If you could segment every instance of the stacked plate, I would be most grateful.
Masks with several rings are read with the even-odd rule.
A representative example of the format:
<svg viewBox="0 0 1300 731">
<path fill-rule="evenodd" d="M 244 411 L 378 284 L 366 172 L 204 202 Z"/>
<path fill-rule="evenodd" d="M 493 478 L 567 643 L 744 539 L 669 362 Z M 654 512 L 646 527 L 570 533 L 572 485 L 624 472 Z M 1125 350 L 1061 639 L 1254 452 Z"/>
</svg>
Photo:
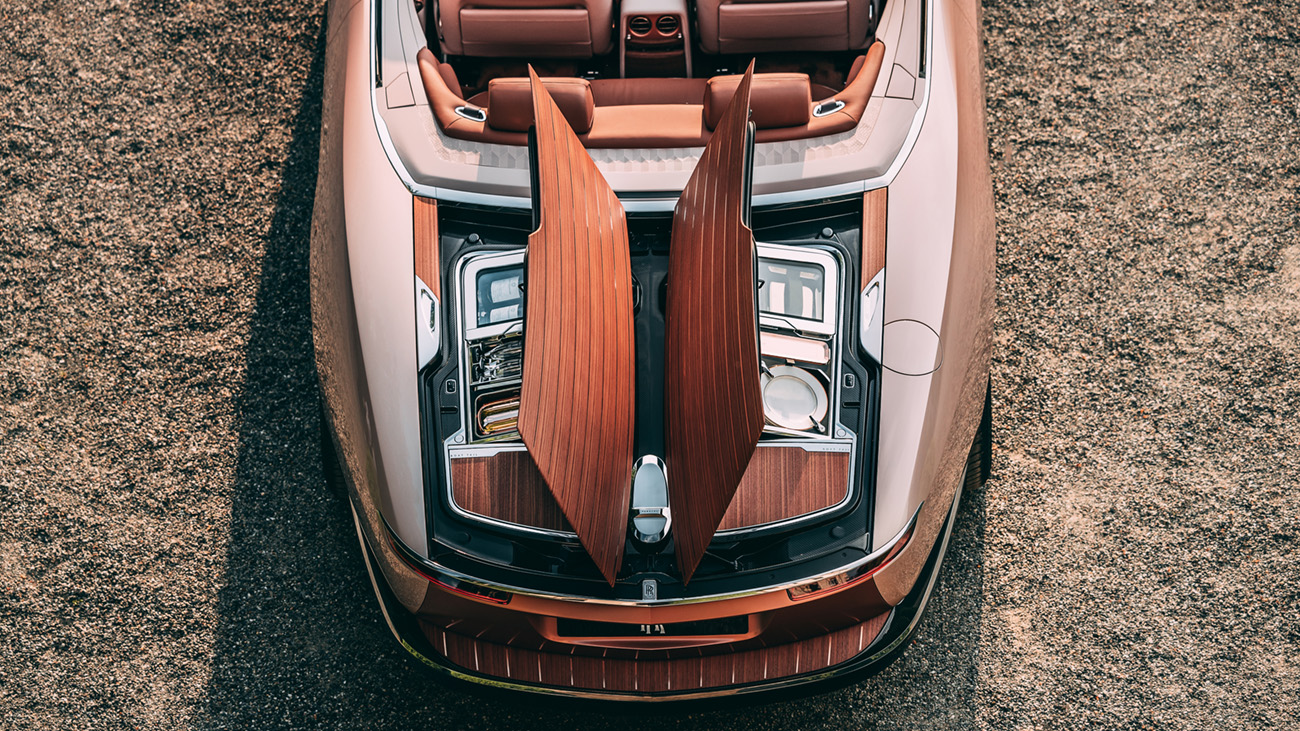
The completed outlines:
<svg viewBox="0 0 1300 731">
<path fill-rule="evenodd" d="M 827 413 L 829 401 L 826 390 L 813 373 L 795 366 L 782 365 L 772 367 L 761 375 L 760 383 L 762 388 L 765 417 L 774 425 L 791 430 L 804 431 L 820 427 Z"/>
</svg>

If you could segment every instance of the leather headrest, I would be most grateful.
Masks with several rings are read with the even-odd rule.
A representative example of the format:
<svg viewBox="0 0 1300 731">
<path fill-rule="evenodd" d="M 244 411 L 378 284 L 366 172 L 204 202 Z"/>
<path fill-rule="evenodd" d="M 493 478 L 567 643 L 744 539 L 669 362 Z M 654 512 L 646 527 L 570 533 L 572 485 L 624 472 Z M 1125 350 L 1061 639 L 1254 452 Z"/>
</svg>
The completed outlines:
<svg viewBox="0 0 1300 731">
<path fill-rule="evenodd" d="M 529 78 L 500 78 L 491 80 L 488 87 L 487 110 L 487 124 L 494 129 L 504 131 L 525 132 L 533 125 L 534 120 L 530 82 Z M 574 78 L 545 78 L 541 81 L 576 134 L 590 133 L 594 118 L 594 103 L 590 85 L 586 79 Z"/>
<path fill-rule="evenodd" d="M 811 91 L 808 75 L 799 73 L 754 73 L 750 95 L 751 119 L 758 129 L 764 129 L 801 126 L 807 124 L 811 117 Z M 714 76 L 707 82 L 704 100 L 705 123 L 709 130 L 714 130 L 743 77 L 739 75 Z"/>
</svg>

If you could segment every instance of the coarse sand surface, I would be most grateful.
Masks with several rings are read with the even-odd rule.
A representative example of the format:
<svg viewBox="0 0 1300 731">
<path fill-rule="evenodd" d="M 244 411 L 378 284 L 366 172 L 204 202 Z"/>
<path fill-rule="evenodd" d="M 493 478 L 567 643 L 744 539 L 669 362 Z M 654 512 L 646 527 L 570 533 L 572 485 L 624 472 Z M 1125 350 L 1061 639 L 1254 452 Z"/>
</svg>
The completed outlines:
<svg viewBox="0 0 1300 731">
<path fill-rule="evenodd" d="M 322 481 L 307 288 L 308 240 L 316 173 L 324 42 L 321 0 L 4 0 L 0 11 L 0 729 L 500 729 L 504 728 L 913 729 L 1283 729 L 1300 727 L 1300 421 L 1300 6 L 1294 1 L 989 0 L 984 9 L 989 135 L 998 220 L 998 296 L 993 370 L 994 478 L 963 502 L 948 559 L 917 639 L 898 662 L 860 685 L 809 699 L 690 714 L 602 716 L 586 710 L 486 699 L 435 684 L 413 666 L 385 628 L 365 574 L 346 506 Z"/>
</svg>

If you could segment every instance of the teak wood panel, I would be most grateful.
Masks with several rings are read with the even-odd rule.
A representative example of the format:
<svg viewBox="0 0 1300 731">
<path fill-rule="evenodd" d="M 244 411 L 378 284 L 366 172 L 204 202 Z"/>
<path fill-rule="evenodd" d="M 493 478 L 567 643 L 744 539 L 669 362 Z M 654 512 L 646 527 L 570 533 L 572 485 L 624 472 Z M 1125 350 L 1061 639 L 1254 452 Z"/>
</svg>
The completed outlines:
<svg viewBox="0 0 1300 731">
<path fill-rule="evenodd" d="M 453 497 L 457 506 L 468 512 L 506 522 L 558 531 L 572 531 L 528 453 L 523 451 L 510 451 L 484 457 L 458 458 L 450 460 Z"/>
<path fill-rule="evenodd" d="M 635 400 L 635 352 L 630 258 L 625 213 L 618 199 L 536 75 L 530 67 L 536 134 L 536 179 L 540 226 L 528 239 L 525 279 L 525 341 L 519 431 L 536 465 L 564 515 L 605 578 L 612 585 L 622 559 L 629 511 Z"/>
<path fill-rule="evenodd" d="M 437 212 L 437 200 L 416 196 L 413 200 L 415 273 L 440 301 L 442 297 L 441 290 Z"/>
<path fill-rule="evenodd" d="M 861 262 L 862 260 L 861 287 L 863 291 L 885 265 L 886 260 L 887 208 L 888 188 L 879 188 L 865 193 L 863 201 L 864 208 L 861 239 L 862 243 Z"/>
<path fill-rule="evenodd" d="M 676 559 L 684 581 L 689 581 L 729 506 L 753 453 L 764 423 L 759 380 L 755 262 L 756 250 L 753 235 L 743 219 L 749 144 L 748 119 L 753 67 L 751 63 L 706 147 L 675 208 L 670 242 L 665 345 L 665 437 Z"/>
<path fill-rule="evenodd" d="M 760 446 L 755 452 L 718 529 L 723 530 L 759 525 L 783 520 L 829 508 L 840 503 L 847 495 L 851 456 L 847 453 L 811 452 L 795 447 Z"/>
<path fill-rule="evenodd" d="M 730 653 L 671 659 L 623 659 L 559 654 L 486 642 L 424 624 L 426 636 L 437 651 L 454 664 L 479 674 L 512 681 L 533 683 L 556 687 L 636 693 L 697 690 L 750 683 L 818 672 L 845 662 L 865 651 L 879 634 L 889 614 L 885 613 L 872 619 L 826 634 L 785 644 Z"/>
<path fill-rule="evenodd" d="M 758 446 L 718 530 L 737 529 L 794 518 L 838 505 L 847 495 L 851 455 L 844 453 L 810 452 L 794 447 Z M 466 511 L 484 517 L 530 527 L 568 532 L 572 530 L 526 451 L 499 452 L 489 457 L 457 458 L 451 460 L 452 492 L 456 505 Z"/>
</svg>

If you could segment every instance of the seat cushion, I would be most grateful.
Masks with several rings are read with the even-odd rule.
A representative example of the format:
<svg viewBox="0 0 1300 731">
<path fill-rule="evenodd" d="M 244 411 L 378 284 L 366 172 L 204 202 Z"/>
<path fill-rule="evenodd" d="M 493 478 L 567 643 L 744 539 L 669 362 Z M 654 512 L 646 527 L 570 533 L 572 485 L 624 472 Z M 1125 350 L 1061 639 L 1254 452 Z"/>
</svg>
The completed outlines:
<svg viewBox="0 0 1300 731">
<path fill-rule="evenodd" d="M 698 78 L 612 78 L 592 80 L 591 88 L 597 107 L 632 105 L 702 104 L 707 80 Z"/>
<path fill-rule="evenodd" d="M 757 129 L 765 129 L 802 126 L 808 123 L 811 117 L 811 89 L 808 75 L 799 73 L 764 73 L 754 75 L 751 90 L 751 118 Z M 705 124 L 710 131 L 716 127 L 743 77 L 739 75 L 711 77 L 705 87 L 704 106 Z"/>
<path fill-rule="evenodd" d="M 497 9 L 463 8 L 460 13 L 460 24 L 464 54 L 474 56 L 520 56 L 588 57 L 594 54 L 589 21 L 586 9 Z"/>
<path fill-rule="evenodd" d="M 746 54 L 774 52 L 821 51 L 826 52 L 861 49 L 867 45 L 874 27 L 873 0 L 695 0 L 697 39 L 703 52 L 717 54 Z"/>
<path fill-rule="evenodd" d="M 612 17 L 614 0 L 440 0 L 436 4 L 440 42 L 446 54 L 485 57 L 541 57 L 586 58 L 607 53 L 613 48 Z"/>
<path fill-rule="evenodd" d="M 487 96 L 487 124 L 494 129 L 503 131 L 526 132 L 534 123 L 531 89 L 529 78 L 501 78 L 490 81 Z M 591 130 L 594 118 L 594 103 L 590 84 L 586 79 L 574 78 L 546 78 L 541 81 L 576 134 L 585 134 Z"/>
</svg>

